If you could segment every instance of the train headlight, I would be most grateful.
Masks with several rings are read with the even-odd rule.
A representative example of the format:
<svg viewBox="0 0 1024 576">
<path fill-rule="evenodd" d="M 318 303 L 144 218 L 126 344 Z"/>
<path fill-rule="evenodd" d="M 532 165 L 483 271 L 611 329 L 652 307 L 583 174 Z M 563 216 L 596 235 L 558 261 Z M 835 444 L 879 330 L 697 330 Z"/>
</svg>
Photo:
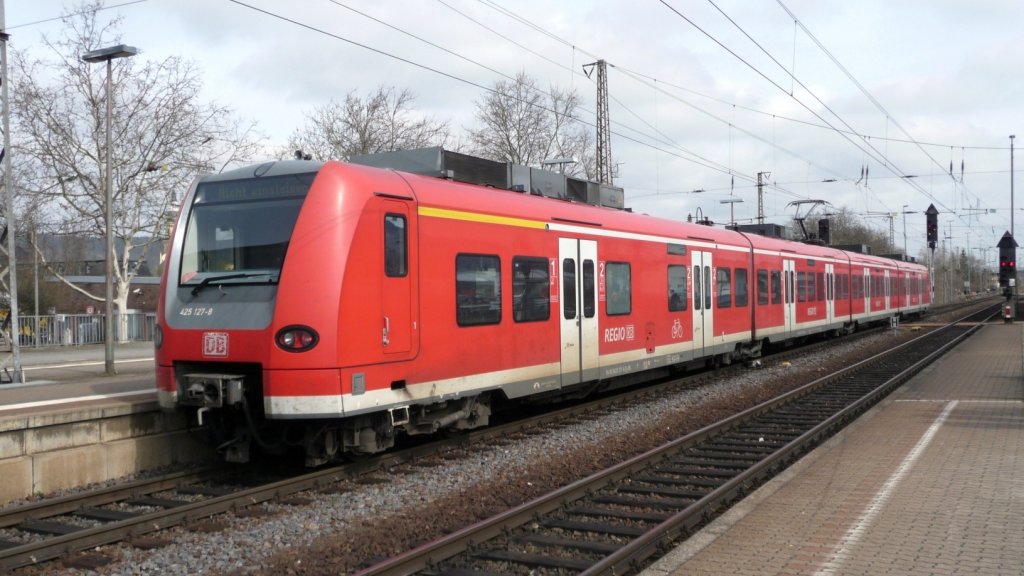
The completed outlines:
<svg viewBox="0 0 1024 576">
<path fill-rule="evenodd" d="M 282 349 L 289 352 L 302 352 L 307 351 L 315 347 L 319 340 L 317 332 L 311 328 L 306 326 L 293 325 L 285 327 L 278 331 L 275 340 L 278 346 Z"/>
</svg>

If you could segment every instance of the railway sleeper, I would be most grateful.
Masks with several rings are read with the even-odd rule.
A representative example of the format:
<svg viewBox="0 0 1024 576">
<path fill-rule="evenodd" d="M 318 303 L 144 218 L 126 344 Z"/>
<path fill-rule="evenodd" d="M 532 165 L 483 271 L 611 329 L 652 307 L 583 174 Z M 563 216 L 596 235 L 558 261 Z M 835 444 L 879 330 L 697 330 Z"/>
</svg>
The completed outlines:
<svg viewBox="0 0 1024 576">
<path fill-rule="evenodd" d="M 530 554 L 506 550 L 488 549 L 472 553 L 473 557 L 483 560 L 515 563 L 535 567 L 542 567 L 566 569 L 581 572 L 592 566 L 594 562 L 580 559 L 536 554 Z"/>
<path fill-rule="evenodd" d="M 18 525 L 18 528 L 23 531 L 38 534 L 54 536 L 58 536 L 70 534 L 86 529 L 86 527 L 65 523 L 53 521 L 39 520 L 31 520 Z"/>
<path fill-rule="evenodd" d="M 685 499 L 699 500 L 708 494 L 711 490 L 692 490 L 676 488 L 670 488 L 654 486 L 643 486 L 629 485 L 617 487 L 617 492 L 628 494 L 635 494 L 654 495 Z"/>
<path fill-rule="evenodd" d="M 603 504 L 629 506 L 641 508 L 670 509 L 683 510 L 697 500 L 691 498 L 681 499 L 675 499 L 659 497 L 643 497 L 635 494 L 625 495 L 613 495 L 610 494 L 591 497 L 590 500 L 596 504 Z"/>
<path fill-rule="evenodd" d="M 87 508 L 74 512 L 75 516 L 93 520 L 106 521 L 104 522 L 119 521 L 142 516 L 142 512 L 135 512 L 120 510 L 93 508 Z"/>
<path fill-rule="evenodd" d="M 653 484 L 684 485 L 702 488 L 716 488 L 722 485 L 726 481 L 719 479 L 712 479 L 696 477 L 696 475 L 681 474 L 669 476 L 663 474 L 674 474 L 665 470 L 654 470 L 658 475 L 643 475 L 634 477 L 635 481 Z"/>
<path fill-rule="evenodd" d="M 577 550 L 587 553 L 602 555 L 609 555 L 620 549 L 620 545 L 614 543 L 589 540 L 576 540 L 556 537 L 544 534 L 526 534 L 515 537 L 511 540 L 515 543 L 519 543 L 536 546 L 547 547 L 553 547 Z"/>
<path fill-rule="evenodd" d="M 705 478 L 707 482 L 714 482 L 713 478 L 726 479 L 719 481 L 719 484 L 730 478 L 737 476 L 739 471 L 733 470 L 726 470 L 692 466 L 660 466 L 652 470 L 660 474 L 671 474 L 679 476 L 691 476 L 699 478 Z"/>
<path fill-rule="evenodd" d="M 637 537 L 645 533 L 646 529 L 642 527 L 613 524 L 602 522 L 589 522 L 566 519 L 557 518 L 545 520 L 541 523 L 544 527 L 566 530 L 573 532 L 585 532 L 602 534 L 613 536 Z"/>
<path fill-rule="evenodd" d="M 566 513 L 573 515 L 582 516 L 604 517 L 635 521 L 648 522 L 660 522 L 668 518 L 670 514 L 655 512 L 641 512 L 606 508 L 584 507 L 584 506 L 567 509 Z"/>
<path fill-rule="evenodd" d="M 687 455 L 698 457 L 736 461 L 749 461 L 748 467 L 754 463 L 764 459 L 762 454 L 743 453 L 733 448 L 719 449 L 702 447 L 701 449 L 692 451 Z"/>
<path fill-rule="evenodd" d="M 743 453 L 763 453 L 765 454 L 775 452 L 778 448 L 785 444 L 764 443 L 753 441 L 744 441 L 740 440 L 732 441 L 728 439 L 722 439 L 705 447 L 707 449 L 733 451 Z"/>
<path fill-rule="evenodd" d="M 698 456 L 694 454 L 686 454 L 684 457 L 674 458 L 667 462 L 677 466 L 690 466 L 703 469 L 718 470 L 735 470 L 737 475 L 741 471 L 749 468 L 753 462 L 745 461 L 731 460 L 724 458 L 717 454 L 713 455 L 704 455 Z"/>
</svg>

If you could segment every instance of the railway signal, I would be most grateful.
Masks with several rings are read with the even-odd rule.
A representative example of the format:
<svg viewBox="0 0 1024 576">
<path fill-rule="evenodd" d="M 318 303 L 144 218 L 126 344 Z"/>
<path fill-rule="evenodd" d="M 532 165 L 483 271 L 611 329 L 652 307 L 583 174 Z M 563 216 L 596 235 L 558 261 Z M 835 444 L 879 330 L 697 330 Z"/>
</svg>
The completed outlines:
<svg viewBox="0 0 1024 576">
<path fill-rule="evenodd" d="M 1010 232 L 1006 232 L 998 243 L 997 246 L 999 250 L 999 283 L 1000 287 L 1007 288 L 1015 285 L 1016 271 L 1016 250 L 1017 244 Z"/>
<path fill-rule="evenodd" d="M 927 243 L 930 249 L 934 250 L 936 246 L 938 234 L 938 229 L 937 220 L 938 210 L 931 203 L 925 213 L 926 217 Z"/>
</svg>

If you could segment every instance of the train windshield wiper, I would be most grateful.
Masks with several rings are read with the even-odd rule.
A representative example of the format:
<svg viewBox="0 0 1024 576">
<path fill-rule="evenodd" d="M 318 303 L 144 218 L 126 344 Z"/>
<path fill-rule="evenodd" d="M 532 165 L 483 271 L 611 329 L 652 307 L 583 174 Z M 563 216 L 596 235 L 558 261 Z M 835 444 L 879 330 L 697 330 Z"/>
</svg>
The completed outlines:
<svg viewBox="0 0 1024 576">
<path fill-rule="evenodd" d="M 246 273 L 238 273 L 214 276 L 210 276 L 203 279 L 198 285 L 194 286 L 191 292 L 191 296 L 196 296 L 206 286 L 219 284 L 223 281 L 244 278 L 266 276 L 273 276 L 274 274 L 270 272 L 250 272 Z"/>
</svg>

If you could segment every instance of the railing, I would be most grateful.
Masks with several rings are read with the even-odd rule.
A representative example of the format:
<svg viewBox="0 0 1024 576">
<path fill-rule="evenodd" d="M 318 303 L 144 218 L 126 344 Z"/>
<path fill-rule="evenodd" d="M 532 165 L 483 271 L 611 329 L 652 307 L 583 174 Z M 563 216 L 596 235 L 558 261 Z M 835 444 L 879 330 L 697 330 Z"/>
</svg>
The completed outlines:
<svg viewBox="0 0 1024 576">
<path fill-rule="evenodd" d="M 20 343 L 21 347 L 37 347 L 68 346 L 105 343 L 105 323 L 103 314 L 54 314 L 35 316 L 19 316 Z M 130 312 L 125 314 L 123 319 L 115 311 L 114 322 L 114 341 L 152 341 L 156 314 L 151 312 Z"/>
</svg>

